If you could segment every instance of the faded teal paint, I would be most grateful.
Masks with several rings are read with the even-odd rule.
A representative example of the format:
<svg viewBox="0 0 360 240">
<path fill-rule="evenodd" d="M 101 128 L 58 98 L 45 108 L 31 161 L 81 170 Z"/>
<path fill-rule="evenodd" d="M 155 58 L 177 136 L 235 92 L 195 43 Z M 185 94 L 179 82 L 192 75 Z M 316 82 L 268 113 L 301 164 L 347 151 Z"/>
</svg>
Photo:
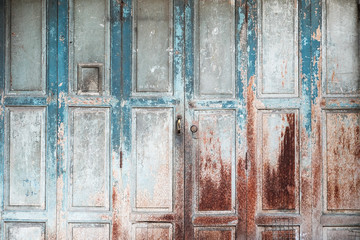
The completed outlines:
<svg viewBox="0 0 360 240">
<path fill-rule="evenodd" d="M 57 171 L 56 167 L 57 157 L 57 104 L 58 82 L 57 67 L 57 18 L 53 17 L 57 15 L 57 10 L 58 4 L 56 0 L 50 0 L 47 4 L 47 29 L 49 29 L 47 33 L 47 64 L 46 62 L 47 70 L 47 94 L 48 96 L 47 101 L 48 105 L 47 118 L 47 129 L 46 134 L 47 138 L 46 147 L 47 147 L 46 154 L 46 204 L 48 215 L 45 222 L 47 222 L 49 227 L 46 232 L 47 238 L 56 235 L 56 203 L 57 199 L 56 194 L 57 193 L 56 186 L 56 175 Z"/>
<path fill-rule="evenodd" d="M 111 158 L 115 158 L 115 165 L 120 167 L 120 154 L 121 134 L 120 136 L 122 118 L 121 113 L 121 97 L 122 93 L 121 78 L 121 26 L 120 18 L 121 20 L 121 7 L 117 0 L 112 0 L 110 10 L 110 19 L 111 27 L 110 25 L 111 41 L 110 45 L 111 53 L 111 61 L 110 65 L 111 69 L 111 87 L 110 91 L 114 101 L 112 105 L 111 118 Z M 113 185 L 112 186 L 118 188 L 120 187 L 117 182 L 118 180 L 111 173 Z M 114 171 L 118 171 L 115 168 Z"/>
<path fill-rule="evenodd" d="M 0 202 L 1 214 L 0 238 L 5 240 L 5 231 L 4 222 L 17 222 L 35 218 L 40 222 L 46 223 L 46 239 L 56 234 L 56 154 L 57 140 L 56 136 L 57 130 L 57 40 L 57 18 L 53 16 L 57 16 L 57 1 L 49 0 L 46 3 L 46 22 L 47 26 L 46 37 L 46 62 L 42 63 L 46 69 L 46 83 L 45 96 L 41 97 L 31 97 L 24 95 L 17 95 L 5 96 L 4 88 L 6 88 L 5 83 L 5 40 L 6 42 L 5 26 L 6 22 L 5 17 L 5 0 L 0 1 L 0 37 L 0 67 L 1 71 L 0 78 L 0 158 L 1 165 L 0 170 L 1 187 L 0 194 L 1 198 Z M 45 182 L 45 197 L 46 207 L 43 212 L 32 212 L 24 213 L 20 211 L 12 211 L 4 210 L 4 169 L 5 163 L 4 149 L 5 141 L 4 137 L 5 131 L 4 122 L 5 108 L 10 107 L 33 107 L 44 106 L 46 109 L 45 121 L 46 121 L 45 129 L 46 135 L 44 135 L 46 144 L 45 153 Z"/>
<path fill-rule="evenodd" d="M 311 72 L 311 98 L 312 104 L 316 104 L 316 101 L 320 94 L 319 91 L 318 86 L 321 81 L 321 70 L 322 66 L 320 66 L 321 62 L 321 41 L 322 40 L 315 39 L 320 30 L 321 35 L 322 24 L 322 15 L 321 0 L 311 1 L 311 51 L 312 55 L 311 64 L 312 65 Z M 317 36 L 321 38 L 321 36 Z"/>
<path fill-rule="evenodd" d="M 299 53 L 300 61 L 299 68 L 302 74 L 299 77 L 301 81 L 301 88 L 302 100 L 301 106 L 304 117 L 301 123 L 306 130 L 307 137 L 310 137 L 311 131 L 311 69 L 311 46 L 310 42 L 311 34 L 311 19 L 307 16 L 311 15 L 311 0 L 302 0 L 300 3 L 301 8 L 300 9 L 299 19 L 300 23 L 299 25 L 300 29 L 300 55 Z"/>
<path fill-rule="evenodd" d="M 6 37 L 5 30 L 5 0 L 0 0 L 0 70 L 1 68 L 0 75 L 0 197 L 0 238 L 4 240 L 4 224 L 3 220 L 4 198 L 4 180 L 3 182 L 4 176 L 4 144 L 5 138 L 4 134 L 5 126 L 4 119 L 5 111 L 3 102 L 4 96 L 5 90 L 4 92 L 5 86 L 5 71 L 3 71 L 5 68 L 5 35 Z"/>
</svg>

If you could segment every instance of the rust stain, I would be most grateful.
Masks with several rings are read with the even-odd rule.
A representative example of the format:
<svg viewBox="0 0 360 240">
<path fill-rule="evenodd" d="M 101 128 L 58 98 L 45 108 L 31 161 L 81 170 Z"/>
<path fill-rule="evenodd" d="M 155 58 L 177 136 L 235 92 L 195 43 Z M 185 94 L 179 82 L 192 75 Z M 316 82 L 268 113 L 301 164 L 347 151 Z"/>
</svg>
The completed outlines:
<svg viewBox="0 0 360 240">
<path fill-rule="evenodd" d="M 217 138 L 215 138 L 213 130 L 208 130 L 203 132 L 207 134 L 203 138 L 203 142 L 205 149 L 200 151 L 199 187 L 200 189 L 199 198 L 199 210 L 202 211 L 227 210 L 231 210 L 231 166 L 227 165 L 222 158 L 221 149 L 221 141 Z M 215 154 L 210 152 L 214 150 Z"/>
<path fill-rule="evenodd" d="M 320 26 L 319 26 L 316 31 L 314 34 L 313 32 L 312 39 L 319 41 L 321 40 L 322 33 L 321 32 Z"/>
<path fill-rule="evenodd" d="M 66 141 L 64 136 L 65 134 L 65 130 L 64 123 L 61 123 L 58 130 L 58 140 L 57 144 L 63 149 L 65 148 L 65 143 Z"/>
<path fill-rule="evenodd" d="M 327 124 L 327 166 L 327 188 L 328 209 L 348 209 L 357 210 L 360 203 L 360 160 L 360 131 L 358 122 L 360 118 L 360 115 L 355 113 L 333 113 L 328 115 Z"/>
<path fill-rule="evenodd" d="M 113 212 L 113 216 L 112 235 L 112 239 L 120 239 L 120 235 L 121 223 L 117 213 L 117 204 L 120 204 L 119 196 L 118 195 L 118 191 L 114 185 L 113 190 L 112 196 Z"/>
<path fill-rule="evenodd" d="M 262 234 L 262 238 L 260 239 L 267 240 L 280 239 L 293 240 L 297 239 L 295 230 L 281 230 L 277 231 L 263 231 Z"/>
<path fill-rule="evenodd" d="M 198 238 L 196 239 L 203 240 L 228 240 L 233 239 L 231 231 L 217 231 L 211 230 L 205 231 L 207 230 L 203 230 L 198 232 Z"/>
<path fill-rule="evenodd" d="M 257 193 L 257 179 L 256 158 L 255 160 L 256 152 L 256 131 L 255 127 L 256 119 L 255 97 L 255 93 L 253 89 L 255 78 L 255 76 L 251 76 L 247 89 L 247 130 L 247 139 L 249 164 L 248 181 L 248 206 L 247 211 L 248 215 L 247 220 L 247 234 L 250 239 L 254 239 L 256 236 L 256 230 L 255 217 L 256 213 Z"/>
<path fill-rule="evenodd" d="M 279 148 L 280 148 L 280 154 L 278 158 L 278 162 L 277 169 L 270 167 L 268 163 L 265 163 L 264 170 L 264 191 L 263 195 L 264 207 L 267 209 L 295 209 L 295 138 L 295 114 L 291 113 L 286 115 L 288 126 L 286 126 L 285 131 L 282 136 Z"/>
<path fill-rule="evenodd" d="M 229 225 L 236 224 L 238 220 L 238 217 L 236 216 L 224 216 L 220 217 L 208 216 L 197 216 L 193 221 L 194 225 L 202 226 L 215 225 Z"/>
<path fill-rule="evenodd" d="M 66 102 L 66 94 L 64 92 L 60 92 L 58 99 L 58 108 L 60 109 L 62 107 L 62 103 L 64 103 L 65 106 Z"/>
</svg>

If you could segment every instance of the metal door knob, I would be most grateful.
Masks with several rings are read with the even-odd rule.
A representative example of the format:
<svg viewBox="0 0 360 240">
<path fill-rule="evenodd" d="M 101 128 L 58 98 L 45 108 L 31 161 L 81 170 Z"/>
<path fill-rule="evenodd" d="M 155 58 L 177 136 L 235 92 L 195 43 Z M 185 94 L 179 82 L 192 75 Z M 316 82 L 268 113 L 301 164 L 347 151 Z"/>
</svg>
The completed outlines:
<svg viewBox="0 0 360 240">
<path fill-rule="evenodd" d="M 198 129 L 199 128 L 195 125 L 192 125 L 190 128 L 190 129 L 192 133 L 196 133 Z"/>
</svg>

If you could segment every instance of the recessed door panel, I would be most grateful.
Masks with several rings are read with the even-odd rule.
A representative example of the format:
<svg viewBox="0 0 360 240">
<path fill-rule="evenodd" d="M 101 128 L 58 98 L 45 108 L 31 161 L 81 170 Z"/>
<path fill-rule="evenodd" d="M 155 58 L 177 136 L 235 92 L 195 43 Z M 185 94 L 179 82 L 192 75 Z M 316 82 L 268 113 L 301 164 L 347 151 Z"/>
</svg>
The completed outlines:
<svg viewBox="0 0 360 240">
<path fill-rule="evenodd" d="M 235 142 L 235 111 L 227 110 L 229 111 L 200 111 L 196 112 L 196 117 L 198 124 L 197 142 L 194 142 L 197 146 L 198 151 L 196 160 L 197 170 L 195 174 L 197 187 L 197 211 L 233 211 L 235 204 L 233 182 L 235 179 L 234 167 L 235 169 L 235 153 L 236 149 Z"/>
<path fill-rule="evenodd" d="M 327 169 L 325 175 L 326 177 L 325 182 L 326 186 L 327 210 L 332 211 L 351 210 L 360 211 L 360 165 L 359 161 L 360 137 L 360 112 L 336 112 L 328 111 L 326 114 L 326 129 L 324 146 L 326 146 L 324 168 Z"/>
<path fill-rule="evenodd" d="M 5 223 L 6 227 L 6 233 L 5 235 L 6 239 L 17 240 L 29 240 L 27 239 L 36 240 L 44 240 L 46 239 L 45 228 L 45 224 L 43 223 L 38 223 L 34 222 L 36 223 Z"/>
<path fill-rule="evenodd" d="M 7 138 L 9 139 L 7 143 L 6 179 L 7 207 L 44 208 L 45 206 L 45 147 L 46 135 L 45 131 L 46 121 L 46 115 L 45 108 L 33 107 L 23 108 L 25 107 L 13 107 L 7 109 Z"/>
<path fill-rule="evenodd" d="M 163 223 L 155 223 L 143 224 L 139 223 L 141 224 L 136 224 L 133 226 L 134 232 L 133 239 L 140 239 L 138 240 L 147 239 L 158 239 L 169 240 L 173 239 L 173 229 L 171 224 Z"/>
<path fill-rule="evenodd" d="M 46 88 L 46 66 L 44 65 L 46 62 L 46 31 L 44 30 L 46 26 L 46 1 L 38 0 L 9 0 L 7 3 L 7 24 L 6 29 L 7 33 L 6 64 L 7 75 L 6 90 L 10 93 L 21 93 L 43 95 Z"/>
<path fill-rule="evenodd" d="M 71 231 L 70 238 L 72 240 L 80 240 L 84 239 L 91 240 L 107 240 L 111 239 L 110 236 L 110 231 L 109 224 L 95 223 L 71 223 L 70 226 Z"/>
<path fill-rule="evenodd" d="M 235 93 L 235 43 L 235 1 L 214 0 L 210 1 L 200 0 L 195 2 L 194 8 L 196 12 L 195 20 L 195 47 L 197 48 L 195 51 L 196 60 L 195 64 L 196 78 L 195 87 L 198 97 L 218 97 L 233 98 Z"/>
<path fill-rule="evenodd" d="M 358 1 L 354 0 L 343 1 L 335 0 L 333 1 L 326 1 L 326 5 L 324 7 L 324 36 L 323 40 L 326 46 L 325 51 L 326 55 L 325 64 L 326 69 L 324 70 L 325 80 L 325 94 L 335 95 L 344 94 L 358 95 L 360 92 L 360 67 L 359 26 L 360 28 L 359 18 Z"/>
<path fill-rule="evenodd" d="M 259 27 L 260 30 L 259 35 L 259 94 L 265 97 L 278 96 L 298 96 L 298 11 L 298 0 L 275 1 L 271 0 L 258 1 L 259 7 L 259 18 L 260 16 Z"/>
<path fill-rule="evenodd" d="M 297 113 L 295 112 L 286 110 L 282 112 L 262 111 L 261 128 L 262 132 L 260 141 L 262 148 L 262 210 L 295 210 L 298 206 L 297 192 L 298 174 L 297 175 L 298 167 L 298 143 L 298 134 L 297 126 L 298 128 Z"/>
<path fill-rule="evenodd" d="M 133 62 L 134 85 L 133 89 L 134 93 L 150 93 L 155 92 L 159 94 L 169 93 L 173 92 L 172 68 L 173 44 L 173 20 L 172 1 L 160 0 L 149 1 L 141 0 L 136 0 L 133 2 L 135 15 L 134 20 L 133 41 L 134 47 L 134 55 Z"/>
<path fill-rule="evenodd" d="M 135 205 L 136 210 L 151 211 L 172 211 L 173 202 L 172 189 L 173 177 L 174 133 L 173 124 L 174 120 L 173 113 L 173 109 L 169 108 L 149 109 L 144 108 L 142 109 L 134 109 L 133 116 L 134 142 L 135 151 L 134 156 L 136 160 L 136 183 L 135 190 L 136 194 Z"/>
<path fill-rule="evenodd" d="M 71 207 L 100 208 L 108 209 L 109 205 L 109 143 L 110 137 L 109 132 L 110 128 L 109 123 L 109 111 L 105 108 L 72 108 L 70 111 L 70 129 L 71 173 L 70 188 L 71 186 Z"/>
</svg>

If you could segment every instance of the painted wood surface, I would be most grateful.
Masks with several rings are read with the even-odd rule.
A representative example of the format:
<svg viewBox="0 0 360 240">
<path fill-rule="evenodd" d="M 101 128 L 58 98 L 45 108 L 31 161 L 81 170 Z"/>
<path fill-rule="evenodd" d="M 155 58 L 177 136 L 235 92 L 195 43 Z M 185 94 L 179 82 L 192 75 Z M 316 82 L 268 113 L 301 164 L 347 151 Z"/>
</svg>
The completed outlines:
<svg viewBox="0 0 360 240">
<path fill-rule="evenodd" d="M 359 25 L 359 4 L 357 0 L 186 0 L 122 0 L 58 0 L 0 0 L 0 239 L 276 239 L 355 239 L 360 236 L 359 133 Z"/>
</svg>

